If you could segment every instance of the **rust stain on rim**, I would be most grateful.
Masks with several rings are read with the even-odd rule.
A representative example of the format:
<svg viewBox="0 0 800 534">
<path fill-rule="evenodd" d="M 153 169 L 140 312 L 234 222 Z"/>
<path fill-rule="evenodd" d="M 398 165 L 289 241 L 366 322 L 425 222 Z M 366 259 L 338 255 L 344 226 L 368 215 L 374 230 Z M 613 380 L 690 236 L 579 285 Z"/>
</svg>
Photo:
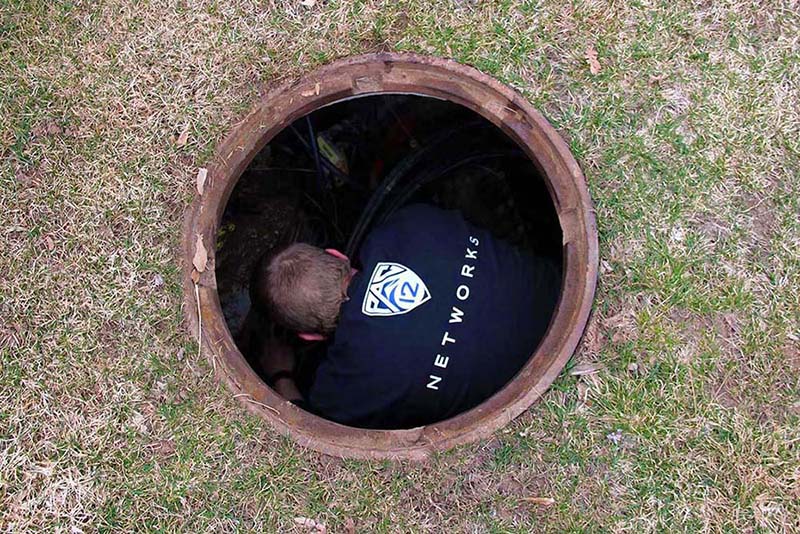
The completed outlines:
<svg viewBox="0 0 800 534">
<path fill-rule="evenodd" d="M 487 437 L 530 407 L 552 383 L 567 362 L 579 342 L 590 313 L 597 280 L 598 246 L 594 213 L 583 173 L 560 136 L 527 100 L 508 87 L 473 68 L 441 58 L 395 53 L 378 53 L 339 60 L 268 93 L 218 147 L 209 168 L 206 192 L 191 205 L 186 215 L 182 253 L 182 270 L 187 324 L 195 337 L 197 332 L 197 310 L 191 263 L 197 236 L 202 236 L 209 254 L 208 266 L 199 279 L 200 314 L 202 318 L 202 349 L 236 398 L 254 413 L 303 446 L 334 456 L 367 459 L 425 459 L 432 453 Z M 278 133 L 295 120 L 316 109 L 345 99 L 384 93 L 413 94 L 449 100 L 469 108 L 498 126 L 524 150 L 546 181 L 563 231 L 564 269 L 560 299 L 545 336 L 531 358 L 511 382 L 482 404 L 450 419 L 426 426 L 407 430 L 368 430 L 340 425 L 299 409 L 270 389 L 252 369 L 238 349 L 228 329 L 218 300 L 214 264 L 214 248 L 219 222 L 235 184 L 256 154 Z"/>
</svg>

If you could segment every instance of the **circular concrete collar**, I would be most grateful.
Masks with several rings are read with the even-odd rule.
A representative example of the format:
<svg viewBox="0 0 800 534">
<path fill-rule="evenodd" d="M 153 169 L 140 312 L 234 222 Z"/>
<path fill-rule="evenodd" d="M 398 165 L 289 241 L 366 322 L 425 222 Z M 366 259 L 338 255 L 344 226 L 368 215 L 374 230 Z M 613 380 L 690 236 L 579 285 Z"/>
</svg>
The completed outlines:
<svg viewBox="0 0 800 534">
<path fill-rule="evenodd" d="M 242 404 L 301 445 L 338 457 L 384 459 L 424 459 L 432 453 L 484 438 L 519 415 L 543 394 L 568 361 L 580 340 L 589 315 L 596 286 L 598 254 L 597 233 L 593 211 L 584 176 L 562 139 L 548 122 L 519 94 L 476 69 L 440 58 L 398 53 L 381 53 L 353 57 L 334 62 L 270 92 L 242 121 L 234 125 L 229 136 L 219 145 L 209 166 L 205 190 L 187 211 L 183 243 L 183 281 L 187 324 L 195 337 L 198 331 L 198 300 L 202 327 L 202 349 L 219 375 Z M 546 334 L 530 360 L 507 385 L 482 404 L 443 422 L 407 430 L 368 430 L 340 425 L 316 416 L 292 405 L 267 386 L 248 364 L 234 342 L 220 308 L 214 268 L 214 245 L 221 217 L 234 186 L 252 159 L 277 133 L 297 119 L 320 107 L 346 99 L 385 93 L 413 94 L 444 99 L 466 106 L 499 127 L 524 150 L 547 183 L 562 228 L 564 271 L 560 299 Z M 208 252 L 207 268 L 193 282 L 193 261 L 199 236 Z"/>
</svg>

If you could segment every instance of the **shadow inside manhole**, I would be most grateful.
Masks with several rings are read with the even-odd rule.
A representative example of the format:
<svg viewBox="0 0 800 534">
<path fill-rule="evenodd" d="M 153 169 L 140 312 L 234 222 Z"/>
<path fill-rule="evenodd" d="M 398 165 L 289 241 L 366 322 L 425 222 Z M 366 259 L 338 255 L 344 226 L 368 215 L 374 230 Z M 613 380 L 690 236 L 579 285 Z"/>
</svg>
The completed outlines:
<svg viewBox="0 0 800 534">
<path fill-rule="evenodd" d="M 387 94 L 351 99 L 324 107 L 294 121 L 270 141 L 255 157 L 239 179 L 226 205 L 217 236 L 216 271 L 219 299 L 229 329 L 239 349 L 256 372 L 265 380 L 264 358 L 268 335 L 280 335 L 298 356 L 294 373 L 300 390 L 306 397 L 327 343 L 309 343 L 273 329 L 267 314 L 256 304 L 258 296 L 253 287 L 260 263 L 296 241 L 343 251 L 358 265 L 359 249 L 370 231 L 384 224 L 405 207 L 420 204 L 456 211 L 467 221 L 526 254 L 552 262 L 555 275 L 552 291 L 557 294 L 562 264 L 562 231 L 546 184 L 525 152 L 497 127 L 473 111 L 446 100 L 413 95 Z M 511 379 L 535 350 L 535 343 L 520 355 L 502 355 L 515 361 L 507 365 L 506 381 Z M 545 328 L 556 302 L 543 296 L 540 302 L 530 302 L 545 318 Z M 461 405 L 461 411 L 474 407 L 499 389 L 500 384 Z M 372 421 L 364 426 L 375 428 L 396 428 L 391 420 Z M 430 359 L 430 355 L 407 354 L 407 365 L 418 365 L 419 358 Z M 403 426 L 415 426 L 435 422 L 422 415 Z M 534 336 L 541 339 L 543 327 Z"/>
</svg>

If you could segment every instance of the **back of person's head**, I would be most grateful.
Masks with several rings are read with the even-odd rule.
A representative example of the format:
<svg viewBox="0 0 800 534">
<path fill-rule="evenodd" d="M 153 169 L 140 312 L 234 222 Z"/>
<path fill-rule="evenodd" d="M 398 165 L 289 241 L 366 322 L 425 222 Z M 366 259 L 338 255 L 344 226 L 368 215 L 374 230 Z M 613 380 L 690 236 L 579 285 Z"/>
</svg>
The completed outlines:
<svg viewBox="0 0 800 534">
<path fill-rule="evenodd" d="M 350 266 L 347 260 L 334 256 L 319 248 L 303 243 L 297 243 L 291 245 L 271 258 L 263 260 L 259 267 L 254 280 L 255 298 L 262 304 L 275 322 L 285 327 L 300 333 L 313 333 L 327 335 L 335 329 L 342 303 L 346 297 L 346 286 L 350 271 Z"/>
</svg>

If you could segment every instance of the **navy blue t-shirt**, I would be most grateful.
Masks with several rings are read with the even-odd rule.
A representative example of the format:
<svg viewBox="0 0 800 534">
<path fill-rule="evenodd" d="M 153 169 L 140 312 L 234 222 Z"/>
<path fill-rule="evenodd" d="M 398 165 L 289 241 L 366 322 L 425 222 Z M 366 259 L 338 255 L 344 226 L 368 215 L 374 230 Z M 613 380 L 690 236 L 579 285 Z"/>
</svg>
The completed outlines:
<svg viewBox="0 0 800 534">
<path fill-rule="evenodd" d="M 368 236 L 359 252 L 361 270 L 355 275 L 347 291 L 351 299 L 343 304 L 337 329 L 308 394 L 310 408 L 324 417 L 345 424 L 369 428 L 409 428 L 442 420 L 473 407 L 493 394 L 512 378 L 532 354 L 545 331 L 560 292 L 560 270 L 552 261 L 526 254 L 465 221 L 459 213 L 424 205 L 414 205 L 401 209 Z"/>
</svg>

